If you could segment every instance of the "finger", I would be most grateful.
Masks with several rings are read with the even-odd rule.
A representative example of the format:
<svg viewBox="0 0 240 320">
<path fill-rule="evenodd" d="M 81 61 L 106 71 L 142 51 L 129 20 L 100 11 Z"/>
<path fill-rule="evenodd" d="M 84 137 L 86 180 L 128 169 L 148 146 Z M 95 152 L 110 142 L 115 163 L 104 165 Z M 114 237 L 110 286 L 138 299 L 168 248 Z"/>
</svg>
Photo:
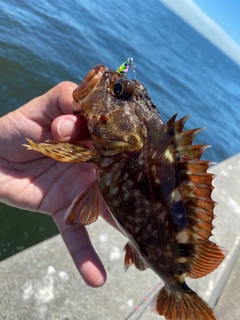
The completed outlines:
<svg viewBox="0 0 240 320">
<path fill-rule="evenodd" d="M 51 127 L 52 121 L 56 118 L 65 114 L 72 114 L 72 91 L 76 88 L 76 84 L 69 82 L 62 82 L 43 95 L 32 100 L 20 108 L 12 112 L 1 118 L 1 133 L 0 131 L 1 140 L 0 151 L 3 150 L 5 154 L 11 158 L 16 153 L 16 149 L 19 149 L 19 153 L 24 150 L 22 144 L 26 142 L 24 138 L 28 137 L 35 141 L 44 141 L 48 139 L 52 139 Z"/>
<path fill-rule="evenodd" d="M 46 94 L 42 96 L 44 100 L 43 107 L 44 109 L 45 107 L 45 111 L 47 114 L 48 118 L 53 120 L 57 117 L 64 114 L 71 114 L 73 113 L 72 108 L 72 103 L 73 99 L 72 94 L 74 90 L 77 86 L 74 82 L 65 81 L 60 83 L 47 92 Z"/>
<path fill-rule="evenodd" d="M 90 138 L 90 134 L 88 129 L 87 126 L 85 118 L 78 116 L 71 114 L 73 115 L 66 115 L 57 117 L 52 123 L 52 124 L 51 128 L 54 139 L 64 142 L 69 141 L 73 141 L 89 139 Z"/>
<path fill-rule="evenodd" d="M 62 213 L 56 213 L 53 217 L 55 222 L 57 225 L 64 241 L 73 260 L 79 272 L 86 283 L 88 285 L 92 287 L 100 287 L 105 283 L 106 279 L 106 272 L 99 258 L 92 245 L 87 232 L 86 228 L 83 226 L 68 226 L 63 222 Z"/>
</svg>

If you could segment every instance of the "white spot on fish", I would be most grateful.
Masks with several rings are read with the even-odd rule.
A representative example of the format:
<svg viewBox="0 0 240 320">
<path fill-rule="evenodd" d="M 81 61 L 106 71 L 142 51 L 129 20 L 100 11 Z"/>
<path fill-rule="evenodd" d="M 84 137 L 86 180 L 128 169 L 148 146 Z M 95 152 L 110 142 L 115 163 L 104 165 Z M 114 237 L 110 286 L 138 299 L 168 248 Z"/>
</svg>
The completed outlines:
<svg viewBox="0 0 240 320">
<path fill-rule="evenodd" d="M 110 255 L 110 260 L 112 261 L 117 260 L 121 258 L 122 254 L 121 250 L 117 247 L 114 246 L 111 250 Z"/>
<path fill-rule="evenodd" d="M 168 212 L 164 211 L 159 214 L 159 218 L 161 222 L 165 222 L 166 227 L 168 225 L 168 221 L 166 219 L 167 213 Z"/>
<path fill-rule="evenodd" d="M 182 197 L 178 189 L 177 188 L 173 190 L 171 194 L 171 200 L 176 203 L 182 200 Z"/>
<path fill-rule="evenodd" d="M 116 187 L 112 187 L 110 190 L 110 192 L 112 195 L 116 195 L 118 193 L 119 189 L 119 187 L 118 186 L 114 186 Z"/>
<path fill-rule="evenodd" d="M 125 184 L 122 185 L 122 190 L 123 192 L 127 192 L 128 190 L 127 185 Z"/>
<path fill-rule="evenodd" d="M 140 172 L 137 178 L 137 181 L 140 182 L 142 178 L 142 172 Z"/>
<path fill-rule="evenodd" d="M 123 178 L 125 181 L 128 180 L 129 174 L 127 173 L 125 173 L 123 177 Z"/>
<path fill-rule="evenodd" d="M 130 194 L 129 192 L 125 192 L 124 195 L 124 199 L 126 202 L 129 198 Z"/>
<path fill-rule="evenodd" d="M 152 154 L 152 159 L 156 158 L 157 154 L 158 153 L 154 152 Z"/>
<path fill-rule="evenodd" d="M 169 151 L 171 150 L 167 149 L 164 154 L 164 157 L 171 163 L 175 162 L 174 161 L 173 154 Z"/>
<path fill-rule="evenodd" d="M 115 207 L 118 207 L 120 204 L 119 200 L 115 199 L 112 201 L 112 205 Z"/>
<path fill-rule="evenodd" d="M 149 206 L 150 204 L 150 203 L 145 197 L 142 201 L 142 205 Z"/>
<path fill-rule="evenodd" d="M 128 187 L 132 187 L 134 184 L 135 183 L 131 180 L 128 180 L 127 184 L 128 182 Z"/>
<path fill-rule="evenodd" d="M 109 186 L 110 186 L 111 180 L 111 172 L 110 172 L 106 174 L 104 178 L 105 182 L 106 185 Z"/>
<path fill-rule="evenodd" d="M 157 210 L 161 209 L 162 207 L 162 203 L 161 202 L 157 202 L 156 204 L 155 202 L 155 206 Z"/>
<path fill-rule="evenodd" d="M 154 165 L 151 166 L 151 171 L 153 175 L 156 175 L 157 173 L 157 167 Z"/>
<path fill-rule="evenodd" d="M 134 230 L 135 233 L 138 233 L 141 229 L 141 227 L 140 226 L 136 226 Z"/>
<path fill-rule="evenodd" d="M 138 207 L 135 212 L 137 213 L 135 214 L 140 214 L 142 212 L 142 208 L 140 207 Z"/>
<path fill-rule="evenodd" d="M 151 211 L 150 207 L 146 207 L 145 210 L 145 214 L 150 214 L 151 212 Z"/>
<path fill-rule="evenodd" d="M 188 243 L 188 236 L 186 232 L 184 231 L 180 231 L 176 237 L 176 241 L 178 241 L 180 243 L 184 244 Z"/>
<path fill-rule="evenodd" d="M 183 263 L 187 262 L 187 258 L 185 257 L 181 257 L 177 259 L 178 264 L 179 263 Z"/>
<path fill-rule="evenodd" d="M 134 193 L 134 195 L 137 199 L 140 195 L 140 191 L 139 190 L 135 190 Z"/>
<path fill-rule="evenodd" d="M 163 254 L 169 258 L 173 257 L 172 256 L 172 254 L 170 245 L 167 245 L 166 247 L 165 254 Z"/>
</svg>

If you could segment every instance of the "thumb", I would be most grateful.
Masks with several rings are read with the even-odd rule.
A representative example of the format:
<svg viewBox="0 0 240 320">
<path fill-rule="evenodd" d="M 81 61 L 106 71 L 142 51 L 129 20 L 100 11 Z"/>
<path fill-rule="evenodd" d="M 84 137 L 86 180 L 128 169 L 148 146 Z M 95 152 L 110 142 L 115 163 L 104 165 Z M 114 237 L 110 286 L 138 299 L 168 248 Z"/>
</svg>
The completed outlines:
<svg viewBox="0 0 240 320">
<path fill-rule="evenodd" d="M 52 124 L 51 128 L 54 139 L 55 139 L 62 142 L 73 141 L 88 139 L 89 139 L 89 133 L 85 119 L 83 117 L 69 114 L 57 117 L 52 123 Z"/>
</svg>

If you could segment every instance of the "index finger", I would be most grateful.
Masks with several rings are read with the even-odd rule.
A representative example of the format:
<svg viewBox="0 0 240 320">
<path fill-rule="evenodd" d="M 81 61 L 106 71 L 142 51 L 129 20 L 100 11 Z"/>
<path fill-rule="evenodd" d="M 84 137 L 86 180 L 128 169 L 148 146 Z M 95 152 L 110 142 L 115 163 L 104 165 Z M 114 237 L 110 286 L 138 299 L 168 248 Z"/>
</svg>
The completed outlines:
<svg viewBox="0 0 240 320">
<path fill-rule="evenodd" d="M 87 232 L 86 228 L 83 226 L 70 226 L 65 224 L 62 217 L 62 213 L 59 212 L 53 215 L 54 220 L 57 225 L 62 237 L 75 264 L 79 272 L 87 285 L 94 287 L 100 287 L 105 283 L 106 279 L 106 272 L 102 264 L 102 263 L 92 245 Z"/>
</svg>

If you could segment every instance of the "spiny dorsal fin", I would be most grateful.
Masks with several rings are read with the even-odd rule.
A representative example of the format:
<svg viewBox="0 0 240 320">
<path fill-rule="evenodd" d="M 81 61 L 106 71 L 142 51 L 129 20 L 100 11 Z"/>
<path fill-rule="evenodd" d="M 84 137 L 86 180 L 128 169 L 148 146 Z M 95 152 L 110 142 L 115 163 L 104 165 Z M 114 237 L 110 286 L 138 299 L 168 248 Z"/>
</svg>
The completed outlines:
<svg viewBox="0 0 240 320">
<path fill-rule="evenodd" d="M 212 146 L 206 145 L 193 145 L 195 146 L 189 145 L 191 146 L 187 145 L 189 146 L 180 146 L 178 147 L 178 151 L 186 157 L 193 159 L 200 159 L 201 157 L 201 156 L 205 150 L 211 147 Z"/>
<path fill-rule="evenodd" d="M 190 116 L 191 115 L 188 115 L 176 121 L 175 121 L 177 114 L 176 114 L 170 118 L 167 123 L 169 132 L 171 132 L 171 135 L 175 135 L 181 132 L 182 132 L 184 125 L 187 120 Z"/>
<path fill-rule="evenodd" d="M 196 128 L 198 129 L 194 129 L 179 133 L 175 135 L 172 142 L 175 144 L 176 148 L 180 147 L 180 149 L 184 146 L 190 146 L 192 143 L 194 139 L 197 135 L 199 133 L 203 130 L 205 129 L 203 128 Z"/>
<path fill-rule="evenodd" d="M 212 163 L 205 160 L 200 160 L 203 153 L 209 146 L 199 145 L 192 145 L 195 137 L 203 129 L 194 129 L 183 132 L 183 127 L 189 116 L 182 118 L 175 122 L 176 115 L 167 123 L 170 136 L 177 163 L 177 167 L 179 175 L 179 184 L 176 189 L 181 196 L 187 212 L 188 226 L 183 233 L 187 235 L 187 240 L 189 244 L 193 243 L 195 250 L 194 256 L 186 257 L 191 266 L 188 276 L 195 278 L 204 276 L 214 270 L 221 263 L 225 256 L 225 251 L 209 240 L 212 233 L 213 226 L 212 222 L 215 217 L 213 211 L 216 203 L 212 200 L 211 195 L 213 189 L 212 182 L 214 176 L 206 171 Z"/>
</svg>

